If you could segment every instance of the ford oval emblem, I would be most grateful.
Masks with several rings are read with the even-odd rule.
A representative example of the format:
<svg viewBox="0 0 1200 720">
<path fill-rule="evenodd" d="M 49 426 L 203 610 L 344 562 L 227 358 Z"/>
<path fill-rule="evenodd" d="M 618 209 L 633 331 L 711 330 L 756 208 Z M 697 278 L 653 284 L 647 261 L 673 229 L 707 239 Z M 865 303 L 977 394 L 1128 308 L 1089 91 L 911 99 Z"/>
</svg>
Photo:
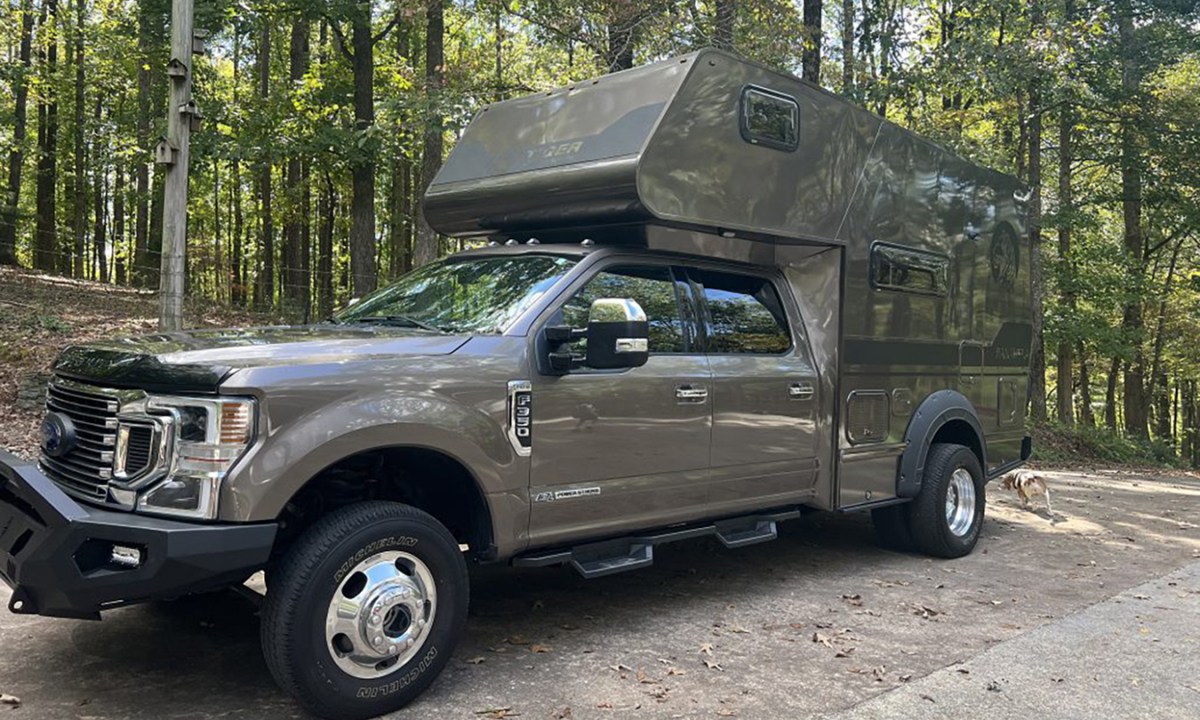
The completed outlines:
<svg viewBox="0 0 1200 720">
<path fill-rule="evenodd" d="M 61 457 L 71 450 L 76 442 L 76 434 L 74 425 L 69 417 L 59 412 L 51 412 L 46 415 L 41 425 L 42 441 L 42 449 L 50 457 Z"/>
</svg>

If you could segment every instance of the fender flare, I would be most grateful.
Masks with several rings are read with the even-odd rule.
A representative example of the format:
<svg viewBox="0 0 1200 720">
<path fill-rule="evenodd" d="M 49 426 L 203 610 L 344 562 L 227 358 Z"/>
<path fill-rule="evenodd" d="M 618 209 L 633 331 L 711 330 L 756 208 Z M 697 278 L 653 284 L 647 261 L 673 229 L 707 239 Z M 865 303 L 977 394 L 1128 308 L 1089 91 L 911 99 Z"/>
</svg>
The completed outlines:
<svg viewBox="0 0 1200 720">
<path fill-rule="evenodd" d="M 973 405 L 969 399 L 957 391 L 948 389 L 935 392 L 925 398 L 912 416 L 904 436 L 907 446 L 900 459 L 896 484 L 896 496 L 903 498 L 916 497 L 921 488 L 926 460 L 934 437 L 941 428 L 950 422 L 960 420 L 965 422 L 973 431 L 978 441 L 981 466 L 986 469 L 986 439 Z"/>
</svg>

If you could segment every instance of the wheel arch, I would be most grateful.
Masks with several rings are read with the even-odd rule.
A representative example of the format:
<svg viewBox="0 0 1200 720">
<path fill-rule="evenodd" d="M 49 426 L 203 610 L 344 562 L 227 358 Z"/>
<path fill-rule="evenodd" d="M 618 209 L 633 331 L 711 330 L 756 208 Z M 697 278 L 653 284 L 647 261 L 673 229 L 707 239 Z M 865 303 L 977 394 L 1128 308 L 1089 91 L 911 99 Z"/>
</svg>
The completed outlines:
<svg viewBox="0 0 1200 720">
<path fill-rule="evenodd" d="M 448 528 L 458 541 L 469 546 L 474 556 L 488 560 L 496 555 L 496 532 L 493 509 L 481 478 L 472 470 L 469 462 L 442 446 L 404 443 L 388 443 L 354 447 L 316 467 L 275 510 L 281 528 L 276 549 L 286 545 L 302 530 L 333 509 L 362 500 L 387 500 L 401 502 L 427 512 Z"/>
<path fill-rule="evenodd" d="M 897 496 L 904 498 L 916 497 L 920 490 L 930 447 L 937 441 L 960 444 L 970 448 L 979 460 L 981 467 L 986 476 L 987 469 L 985 436 L 974 407 L 968 398 L 955 390 L 941 390 L 928 395 L 912 415 L 904 437 L 907 447 L 900 459 L 897 477 Z"/>
</svg>

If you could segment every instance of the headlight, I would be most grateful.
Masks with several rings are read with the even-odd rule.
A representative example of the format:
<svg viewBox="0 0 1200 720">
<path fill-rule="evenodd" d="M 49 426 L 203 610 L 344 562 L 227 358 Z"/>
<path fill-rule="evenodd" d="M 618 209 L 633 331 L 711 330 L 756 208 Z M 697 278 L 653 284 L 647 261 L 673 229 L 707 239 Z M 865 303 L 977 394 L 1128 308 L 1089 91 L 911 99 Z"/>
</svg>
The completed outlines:
<svg viewBox="0 0 1200 720">
<path fill-rule="evenodd" d="M 139 496 L 137 508 L 147 513 L 205 519 L 215 519 L 221 482 L 252 441 L 254 434 L 254 400 L 239 398 L 204 399 L 200 398 L 151 396 L 146 404 L 150 413 L 165 413 L 173 417 L 169 427 L 174 434 L 167 466 L 167 477 Z"/>
</svg>

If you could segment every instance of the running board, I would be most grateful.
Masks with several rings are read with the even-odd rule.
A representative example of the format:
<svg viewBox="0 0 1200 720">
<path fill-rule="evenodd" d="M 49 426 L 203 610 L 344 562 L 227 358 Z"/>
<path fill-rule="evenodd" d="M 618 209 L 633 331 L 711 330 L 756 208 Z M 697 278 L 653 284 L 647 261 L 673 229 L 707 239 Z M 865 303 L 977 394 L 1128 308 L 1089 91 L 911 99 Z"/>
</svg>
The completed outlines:
<svg viewBox="0 0 1200 720">
<path fill-rule="evenodd" d="M 537 551 L 514 558 L 512 562 L 515 567 L 540 567 L 569 564 L 585 578 L 591 579 L 653 565 L 653 546 L 665 543 L 715 535 L 726 548 L 739 548 L 775 539 L 778 535 L 776 522 L 799 518 L 801 514 L 797 509 L 779 512 L 733 518 L 700 525 L 688 526 L 576 546 L 571 548 Z"/>
</svg>

